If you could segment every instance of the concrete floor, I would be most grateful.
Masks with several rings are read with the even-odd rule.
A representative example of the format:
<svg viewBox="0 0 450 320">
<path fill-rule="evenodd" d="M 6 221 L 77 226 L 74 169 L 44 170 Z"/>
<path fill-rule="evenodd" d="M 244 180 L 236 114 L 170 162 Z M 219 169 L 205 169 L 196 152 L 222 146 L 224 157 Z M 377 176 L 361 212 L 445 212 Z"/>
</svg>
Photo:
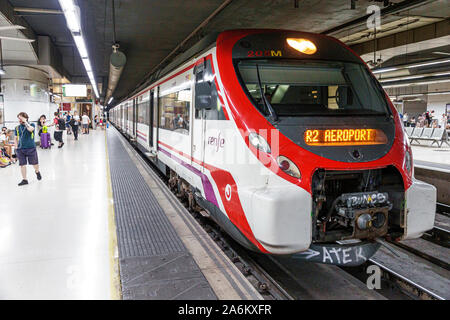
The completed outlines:
<svg viewBox="0 0 450 320">
<path fill-rule="evenodd" d="M 38 182 L 32 167 L 28 167 L 29 185 L 18 187 L 17 183 L 21 181 L 18 164 L 0 170 L 0 299 L 109 299 L 116 294 L 112 288 L 113 279 L 112 256 L 114 250 L 109 243 L 112 235 L 109 222 L 111 198 L 108 191 L 109 177 L 107 173 L 107 167 L 104 131 L 97 130 L 88 135 L 80 135 L 79 141 L 74 141 L 73 135 L 64 137 L 65 145 L 61 150 L 55 146 L 50 150 L 38 150 L 43 180 Z"/>
</svg>

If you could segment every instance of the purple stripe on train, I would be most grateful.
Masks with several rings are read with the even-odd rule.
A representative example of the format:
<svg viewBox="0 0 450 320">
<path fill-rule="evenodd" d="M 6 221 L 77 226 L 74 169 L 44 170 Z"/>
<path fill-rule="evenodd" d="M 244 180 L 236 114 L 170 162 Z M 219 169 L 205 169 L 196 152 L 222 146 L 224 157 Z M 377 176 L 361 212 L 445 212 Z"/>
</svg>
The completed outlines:
<svg viewBox="0 0 450 320">
<path fill-rule="evenodd" d="M 212 203 L 219 207 L 213 188 L 207 176 L 201 172 L 201 171 L 180 159 L 169 152 L 165 150 L 160 147 L 157 149 L 174 160 L 194 173 L 201 178 L 203 187 L 205 193 L 206 199 L 207 200 Z"/>
</svg>

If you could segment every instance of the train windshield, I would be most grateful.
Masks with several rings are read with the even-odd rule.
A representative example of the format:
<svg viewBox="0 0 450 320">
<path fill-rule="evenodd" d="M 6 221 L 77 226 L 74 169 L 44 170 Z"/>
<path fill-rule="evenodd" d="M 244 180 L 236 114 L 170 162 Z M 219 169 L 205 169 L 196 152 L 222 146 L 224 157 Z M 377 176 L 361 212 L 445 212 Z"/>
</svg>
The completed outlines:
<svg viewBox="0 0 450 320">
<path fill-rule="evenodd" d="M 331 115 L 359 114 L 364 115 L 387 115 L 387 103 L 380 89 L 364 67 L 360 64 L 343 62 L 276 62 L 264 60 L 252 61 L 247 60 L 239 62 L 237 67 L 243 84 L 259 110 L 267 115 L 274 113 L 278 116 Z"/>
</svg>

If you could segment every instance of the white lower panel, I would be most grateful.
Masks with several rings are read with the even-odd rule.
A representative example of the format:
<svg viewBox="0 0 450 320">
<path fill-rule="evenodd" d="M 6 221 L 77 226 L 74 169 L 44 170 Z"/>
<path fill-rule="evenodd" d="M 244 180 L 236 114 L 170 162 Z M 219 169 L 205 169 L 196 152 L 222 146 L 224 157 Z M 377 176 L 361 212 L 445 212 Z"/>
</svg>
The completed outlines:
<svg viewBox="0 0 450 320">
<path fill-rule="evenodd" d="M 403 239 L 412 239 L 420 237 L 424 232 L 433 228 L 435 219 L 436 199 L 436 188 L 429 184 L 414 179 L 414 181 L 410 188 L 406 192 L 406 202 L 407 206 L 406 219 L 406 224 L 405 233 Z"/>
<path fill-rule="evenodd" d="M 311 210 L 312 200 L 310 194 L 297 186 L 290 184 L 290 185 L 266 187 L 261 189 L 243 190 L 242 197 L 248 196 L 251 197 L 252 209 L 252 219 L 250 219 L 251 227 L 256 239 L 263 245 L 265 249 L 274 254 L 289 254 L 303 251 L 308 249 L 311 243 Z"/>
</svg>

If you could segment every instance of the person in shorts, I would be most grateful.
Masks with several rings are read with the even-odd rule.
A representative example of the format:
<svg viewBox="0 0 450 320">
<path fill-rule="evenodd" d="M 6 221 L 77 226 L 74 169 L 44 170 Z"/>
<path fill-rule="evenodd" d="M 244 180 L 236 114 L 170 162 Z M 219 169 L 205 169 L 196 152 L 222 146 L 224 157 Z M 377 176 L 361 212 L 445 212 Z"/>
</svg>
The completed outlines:
<svg viewBox="0 0 450 320">
<path fill-rule="evenodd" d="M 89 125 L 91 121 L 89 117 L 85 112 L 82 117 L 82 124 L 83 134 L 89 134 Z"/>
<path fill-rule="evenodd" d="M 21 171 L 22 176 L 23 180 L 17 185 L 22 186 L 28 184 L 27 175 L 26 165 L 28 164 L 33 166 L 38 180 L 42 179 L 39 169 L 38 156 L 34 139 L 35 129 L 35 124 L 29 124 L 28 122 L 29 116 L 24 112 L 20 112 L 17 117 L 20 123 L 20 125 L 15 128 L 15 146 L 17 157 Z"/>
</svg>

